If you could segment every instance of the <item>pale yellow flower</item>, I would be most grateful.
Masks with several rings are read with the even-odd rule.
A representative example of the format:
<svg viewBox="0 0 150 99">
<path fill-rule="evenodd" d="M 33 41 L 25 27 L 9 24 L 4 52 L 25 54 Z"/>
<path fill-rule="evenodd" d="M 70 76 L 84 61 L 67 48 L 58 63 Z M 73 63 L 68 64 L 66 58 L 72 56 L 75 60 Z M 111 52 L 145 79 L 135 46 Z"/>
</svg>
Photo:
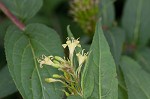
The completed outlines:
<svg viewBox="0 0 150 99">
<path fill-rule="evenodd" d="M 48 56 L 42 55 L 42 58 L 41 59 L 37 59 L 40 64 L 40 66 L 42 69 L 44 64 L 47 65 L 53 65 L 55 63 L 52 62 L 53 56 Z"/>
<path fill-rule="evenodd" d="M 74 39 L 73 36 L 70 40 L 69 38 L 70 37 L 68 37 L 66 42 L 67 43 L 62 45 L 65 49 L 68 45 L 69 51 L 70 55 L 69 53 L 71 59 L 73 56 L 74 51 L 77 46 L 80 47 L 82 46 L 79 44 L 81 42 L 77 39 Z"/>
<path fill-rule="evenodd" d="M 84 48 L 80 54 L 80 52 L 76 54 L 77 58 L 78 58 L 79 66 L 80 66 L 84 63 L 88 56 L 88 53 L 84 53 Z"/>
</svg>

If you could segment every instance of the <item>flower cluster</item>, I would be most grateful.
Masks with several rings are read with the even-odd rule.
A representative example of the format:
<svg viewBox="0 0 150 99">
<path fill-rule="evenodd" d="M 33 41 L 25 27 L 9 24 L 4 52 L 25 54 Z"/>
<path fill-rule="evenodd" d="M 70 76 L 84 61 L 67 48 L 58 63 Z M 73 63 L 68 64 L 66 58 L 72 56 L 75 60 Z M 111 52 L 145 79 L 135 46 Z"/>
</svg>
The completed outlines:
<svg viewBox="0 0 150 99">
<path fill-rule="evenodd" d="M 43 66 L 44 65 L 49 65 L 53 67 L 58 69 L 59 71 L 63 72 L 63 75 L 54 74 L 53 73 L 52 78 L 46 78 L 45 81 L 50 83 L 55 82 L 59 82 L 63 84 L 67 90 L 63 90 L 67 96 L 72 95 L 77 95 L 77 94 L 81 96 L 82 96 L 82 89 L 80 84 L 81 78 L 80 80 L 81 76 L 81 71 L 82 67 L 86 60 L 88 56 L 88 53 L 84 53 L 84 48 L 81 52 L 75 53 L 75 49 L 76 47 L 80 47 L 81 48 L 80 42 L 79 39 L 74 39 L 73 37 L 71 38 L 68 37 L 66 42 L 67 43 L 62 45 L 64 49 L 65 48 L 68 47 L 69 51 L 69 58 L 62 58 L 58 56 L 48 56 L 42 55 L 42 56 L 38 61 L 40 64 L 41 69 Z M 74 57 L 77 57 L 78 64 L 73 64 L 75 63 L 74 61 Z"/>
<path fill-rule="evenodd" d="M 73 17 L 75 22 L 77 22 L 79 24 L 86 34 L 91 35 L 89 36 L 93 35 L 95 27 L 96 21 L 98 18 L 99 0 L 71 0 L 70 5 L 70 9 L 71 7 L 70 13 Z"/>
</svg>

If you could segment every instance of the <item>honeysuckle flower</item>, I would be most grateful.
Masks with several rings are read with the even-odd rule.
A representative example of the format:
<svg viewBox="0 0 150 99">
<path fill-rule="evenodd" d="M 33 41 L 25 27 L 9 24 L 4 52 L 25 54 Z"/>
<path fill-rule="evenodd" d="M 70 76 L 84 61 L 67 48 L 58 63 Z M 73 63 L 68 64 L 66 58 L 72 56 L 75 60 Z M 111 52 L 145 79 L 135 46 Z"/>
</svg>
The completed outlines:
<svg viewBox="0 0 150 99">
<path fill-rule="evenodd" d="M 42 58 L 41 59 L 37 59 L 40 64 L 40 68 L 43 68 L 43 64 L 48 65 L 53 65 L 55 63 L 52 62 L 53 56 L 48 56 L 42 55 Z"/>
<path fill-rule="evenodd" d="M 72 36 L 70 40 L 68 36 L 66 43 L 66 44 L 61 45 L 65 48 L 68 46 L 69 50 L 69 54 L 71 59 L 72 59 L 74 51 L 77 46 L 80 47 L 82 46 L 78 43 L 80 43 L 79 38 L 78 39 L 74 39 Z"/>
<path fill-rule="evenodd" d="M 76 54 L 77 58 L 78 58 L 79 66 L 80 66 L 84 63 L 87 58 L 88 52 L 86 53 L 84 53 L 84 49 L 85 50 L 84 48 L 80 54 L 80 52 Z"/>
<path fill-rule="evenodd" d="M 52 61 L 54 58 L 53 56 L 48 56 L 42 55 L 42 58 L 41 59 L 37 59 L 37 60 L 40 64 L 40 68 L 43 68 L 43 65 L 50 65 L 56 68 L 58 68 L 62 65 L 58 64 L 57 64 Z"/>
</svg>

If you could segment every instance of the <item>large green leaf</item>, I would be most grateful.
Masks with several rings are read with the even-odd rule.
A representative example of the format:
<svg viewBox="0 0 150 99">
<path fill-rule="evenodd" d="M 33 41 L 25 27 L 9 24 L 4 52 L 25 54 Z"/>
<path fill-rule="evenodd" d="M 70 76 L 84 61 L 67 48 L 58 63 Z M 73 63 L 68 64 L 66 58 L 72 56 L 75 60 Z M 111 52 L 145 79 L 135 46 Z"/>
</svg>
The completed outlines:
<svg viewBox="0 0 150 99">
<path fill-rule="evenodd" d="M 142 67 L 143 69 L 149 73 L 150 73 L 150 49 L 148 48 L 144 48 L 136 52 L 136 58 L 139 63 Z"/>
<path fill-rule="evenodd" d="M 0 91 L 1 89 L 0 94 L 0 98 L 2 98 L 11 94 L 17 91 L 16 87 L 12 79 L 8 70 L 8 67 L 6 66 L 1 69 L 3 70 L 0 70 Z"/>
<path fill-rule="evenodd" d="M 129 99 L 150 99 L 150 75 L 142 69 L 140 65 L 135 61 L 132 59 L 128 57 L 124 56 L 122 59 L 121 63 L 121 67 L 124 75 L 125 77 L 126 86 L 127 86 Z"/>
<path fill-rule="evenodd" d="M 93 74 L 92 67 L 93 63 L 89 61 L 91 60 L 89 59 L 92 59 L 92 56 L 90 52 L 90 58 L 89 56 L 85 65 L 84 70 L 82 74 L 81 82 L 81 86 L 83 91 L 83 98 L 85 98 L 85 99 L 91 96 L 92 93 L 94 89 L 94 84 L 95 84 L 94 80 L 95 78 Z"/>
<path fill-rule="evenodd" d="M 102 24 L 105 26 L 112 26 L 113 23 L 115 19 L 115 15 L 114 4 L 113 5 L 114 1 L 115 0 L 100 0 L 100 14 L 102 17 Z"/>
<path fill-rule="evenodd" d="M 150 12 L 149 10 L 150 8 L 149 3 L 150 5 L 150 0 L 127 0 L 126 3 L 124 10 L 122 21 L 122 24 L 125 29 L 127 33 L 127 37 L 130 42 L 134 40 L 133 39 L 136 41 L 137 39 L 140 44 L 141 45 L 145 45 L 150 37 L 150 32 L 149 34 L 150 28 L 149 29 L 150 23 L 150 18 L 146 17 L 149 16 L 150 16 Z"/>
<path fill-rule="evenodd" d="M 12 13 L 23 20 L 28 19 L 32 17 L 38 12 L 42 5 L 43 1 L 44 0 L 2 0 L 5 4 L 11 11 Z"/>
<path fill-rule="evenodd" d="M 87 60 L 85 68 L 83 74 L 82 81 L 82 85 L 84 98 L 91 97 L 88 99 L 117 99 L 118 97 L 118 82 L 116 76 L 117 76 L 116 71 L 116 69 L 114 61 L 112 56 L 110 50 L 109 46 L 104 36 L 101 26 L 101 22 L 99 20 L 96 27 L 96 29 L 95 34 L 93 40 L 90 50 L 90 54 L 88 60 Z M 92 86 L 94 87 L 91 87 Z"/>
<path fill-rule="evenodd" d="M 6 56 L 10 72 L 15 82 L 17 87 L 24 99 L 61 99 L 61 98 L 63 94 L 61 90 L 61 87 L 58 82 L 58 84 L 50 83 L 50 84 L 45 82 L 45 78 L 50 77 L 54 73 L 58 73 L 57 69 L 54 69 L 50 67 L 44 66 L 44 68 L 40 68 L 38 63 L 37 62 L 37 58 L 39 58 L 42 54 L 49 55 L 57 55 L 61 56 L 63 55 L 63 51 L 61 45 L 60 39 L 56 32 L 53 30 L 41 24 L 31 24 L 26 27 L 24 32 L 20 31 L 17 27 L 13 26 L 11 26 L 8 30 L 6 34 L 5 41 L 5 46 Z"/>
<path fill-rule="evenodd" d="M 117 65 L 118 65 L 122 51 L 123 45 L 125 39 L 125 35 L 124 30 L 118 27 L 114 27 L 108 30 L 106 30 L 104 31 L 105 35 L 106 38 L 110 47 L 111 52 Z"/>
<path fill-rule="evenodd" d="M 119 66 L 121 54 L 122 52 L 123 45 L 125 38 L 125 34 L 124 30 L 118 27 L 114 27 L 108 30 L 105 30 L 104 33 L 110 47 L 110 50 L 114 58 L 115 62 L 117 66 L 117 72 L 118 76 L 117 76 L 119 84 L 118 85 L 118 99 L 127 99 L 127 92 L 126 87 L 124 82 L 124 78 L 123 77 L 122 72 Z"/>
</svg>

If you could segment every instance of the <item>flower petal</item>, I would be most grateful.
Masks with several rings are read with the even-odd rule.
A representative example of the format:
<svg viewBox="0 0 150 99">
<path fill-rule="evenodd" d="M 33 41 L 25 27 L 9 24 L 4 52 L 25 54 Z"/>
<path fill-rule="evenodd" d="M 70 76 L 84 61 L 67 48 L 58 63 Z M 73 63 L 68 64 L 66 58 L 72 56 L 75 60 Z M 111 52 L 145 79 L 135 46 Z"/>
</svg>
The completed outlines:
<svg viewBox="0 0 150 99">
<path fill-rule="evenodd" d="M 63 48 L 66 48 L 67 46 L 67 44 L 62 44 Z"/>
</svg>

